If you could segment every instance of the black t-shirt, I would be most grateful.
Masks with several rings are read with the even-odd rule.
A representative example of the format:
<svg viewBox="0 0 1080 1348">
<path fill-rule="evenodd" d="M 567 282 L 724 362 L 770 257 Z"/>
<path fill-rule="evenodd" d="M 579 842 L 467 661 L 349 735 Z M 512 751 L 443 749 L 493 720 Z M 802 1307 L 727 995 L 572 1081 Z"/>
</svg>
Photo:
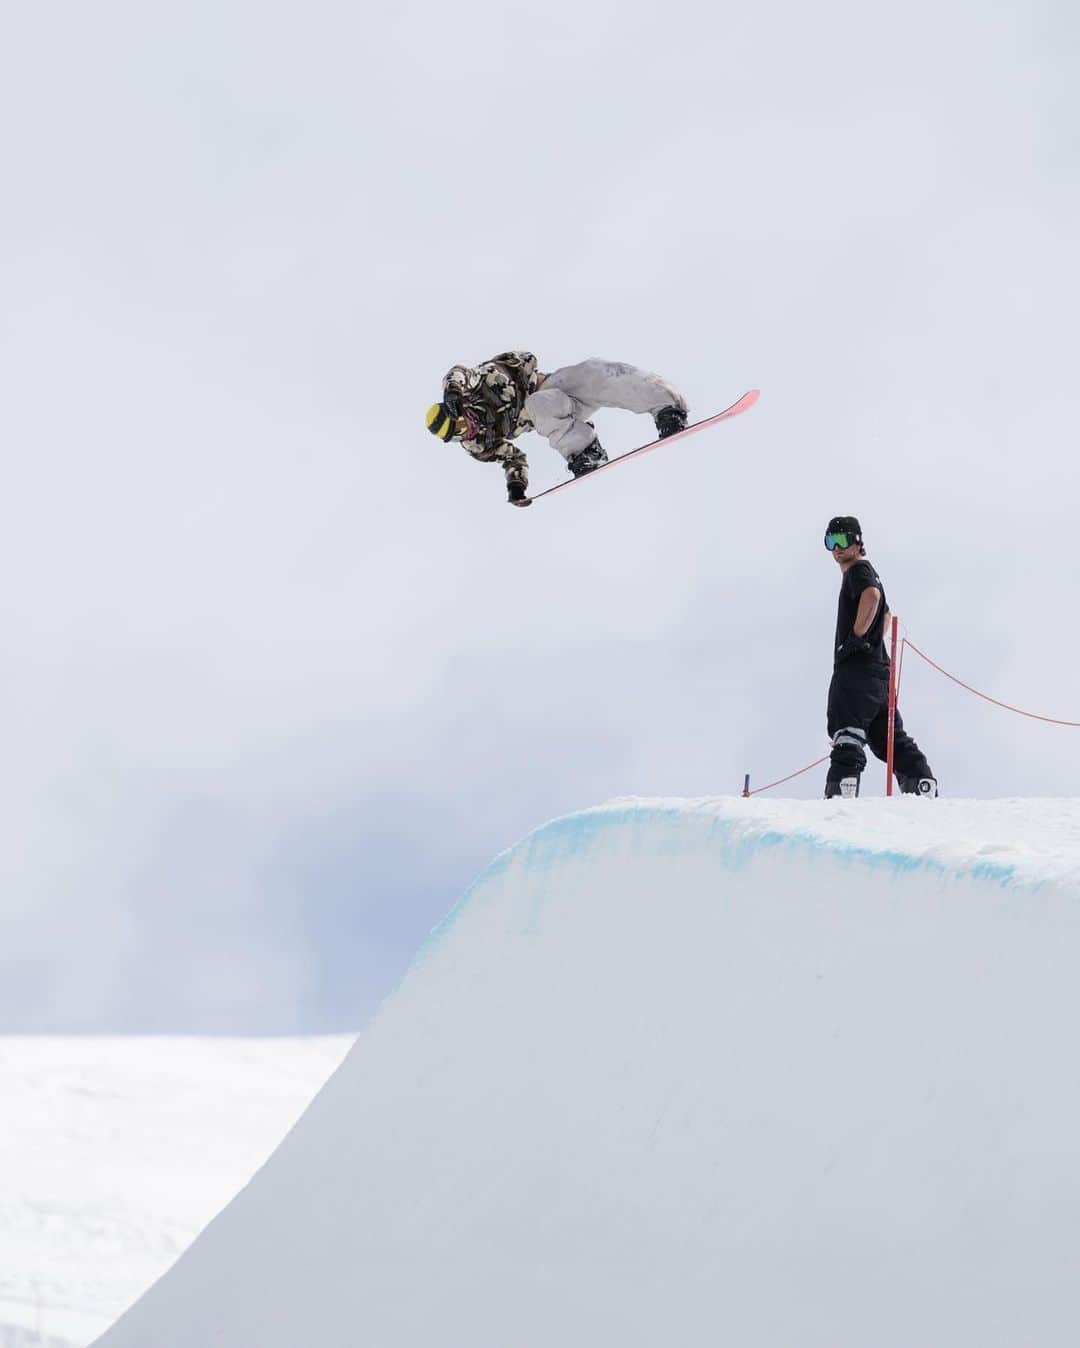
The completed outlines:
<svg viewBox="0 0 1080 1348">
<path fill-rule="evenodd" d="M 840 590 L 834 654 L 853 630 L 861 595 L 869 587 L 877 588 L 881 595 L 877 611 L 864 638 L 871 644 L 868 653 L 856 653 L 843 662 L 843 668 L 864 669 L 877 665 L 888 665 L 888 656 L 884 641 L 886 602 L 882 581 L 868 560 L 860 559 L 844 573 Z"/>
</svg>

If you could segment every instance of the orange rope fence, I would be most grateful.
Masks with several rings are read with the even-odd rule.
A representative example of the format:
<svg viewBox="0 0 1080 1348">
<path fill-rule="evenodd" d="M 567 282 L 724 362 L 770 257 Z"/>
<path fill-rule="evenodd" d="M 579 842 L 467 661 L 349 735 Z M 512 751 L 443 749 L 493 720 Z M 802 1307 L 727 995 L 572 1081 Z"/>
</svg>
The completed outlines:
<svg viewBox="0 0 1080 1348">
<path fill-rule="evenodd" d="M 902 647 L 909 647 L 927 663 L 944 676 L 976 696 L 1001 708 L 1022 716 L 1052 724 L 1075 728 L 1080 728 L 1080 721 L 1073 721 L 1037 714 L 1006 703 L 981 692 L 949 672 L 930 658 L 906 636 L 902 640 Z"/>
<path fill-rule="evenodd" d="M 802 775 L 829 760 L 830 754 L 825 754 L 820 758 L 800 769 L 766 785 L 753 790 L 749 789 L 749 774 L 746 775 L 742 796 L 747 798 L 766 791 Z"/>
</svg>

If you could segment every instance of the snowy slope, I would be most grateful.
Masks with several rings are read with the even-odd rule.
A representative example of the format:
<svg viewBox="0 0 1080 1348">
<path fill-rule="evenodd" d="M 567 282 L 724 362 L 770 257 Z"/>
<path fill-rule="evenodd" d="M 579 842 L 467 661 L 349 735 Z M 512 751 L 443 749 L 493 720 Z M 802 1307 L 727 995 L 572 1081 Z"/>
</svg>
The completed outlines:
<svg viewBox="0 0 1080 1348">
<path fill-rule="evenodd" d="M 0 1348 L 27 1348 L 40 1342 L 84 1344 L 99 1334 L 166 1269 L 211 1218 L 254 1173 L 344 1056 L 351 1039 L 345 1036 L 298 1040 L 36 1038 L 0 1038 Z"/>
<path fill-rule="evenodd" d="M 403 982 L 273 1158 L 172 1269 L 101 1341 L 102 1348 L 393 1348 L 440 1343 L 489 1348 L 715 1344 L 898 1348 L 920 1345 L 1074 1345 L 1080 1333 L 1080 1069 L 1080 802 L 806 802 L 628 800 L 551 823 L 496 860 L 435 934 Z"/>
</svg>

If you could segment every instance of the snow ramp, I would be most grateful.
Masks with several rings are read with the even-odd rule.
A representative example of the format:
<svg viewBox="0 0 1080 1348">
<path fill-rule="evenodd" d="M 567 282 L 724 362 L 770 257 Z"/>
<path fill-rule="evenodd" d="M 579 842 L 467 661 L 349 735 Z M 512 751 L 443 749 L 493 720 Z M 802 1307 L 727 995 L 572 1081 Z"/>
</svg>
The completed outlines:
<svg viewBox="0 0 1080 1348">
<path fill-rule="evenodd" d="M 738 799 L 622 801 L 551 822 L 498 858 L 439 928 L 344 1062 L 262 1170 L 167 1273 L 101 1340 L 102 1348 L 419 1348 L 564 1348 L 730 1344 L 735 1348 L 1075 1347 L 1080 1331 L 1080 801 L 934 801 L 778 802 Z"/>
</svg>

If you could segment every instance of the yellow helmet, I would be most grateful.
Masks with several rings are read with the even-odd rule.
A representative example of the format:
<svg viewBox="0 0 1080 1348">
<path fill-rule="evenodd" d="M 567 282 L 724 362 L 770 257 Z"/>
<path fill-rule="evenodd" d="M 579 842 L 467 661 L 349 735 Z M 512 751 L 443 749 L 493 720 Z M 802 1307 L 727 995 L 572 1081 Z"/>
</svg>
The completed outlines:
<svg viewBox="0 0 1080 1348">
<path fill-rule="evenodd" d="M 433 405 L 428 409 L 425 420 L 429 431 L 443 441 L 448 441 L 456 435 L 456 420 L 451 415 L 445 403 L 440 402 Z"/>
</svg>

